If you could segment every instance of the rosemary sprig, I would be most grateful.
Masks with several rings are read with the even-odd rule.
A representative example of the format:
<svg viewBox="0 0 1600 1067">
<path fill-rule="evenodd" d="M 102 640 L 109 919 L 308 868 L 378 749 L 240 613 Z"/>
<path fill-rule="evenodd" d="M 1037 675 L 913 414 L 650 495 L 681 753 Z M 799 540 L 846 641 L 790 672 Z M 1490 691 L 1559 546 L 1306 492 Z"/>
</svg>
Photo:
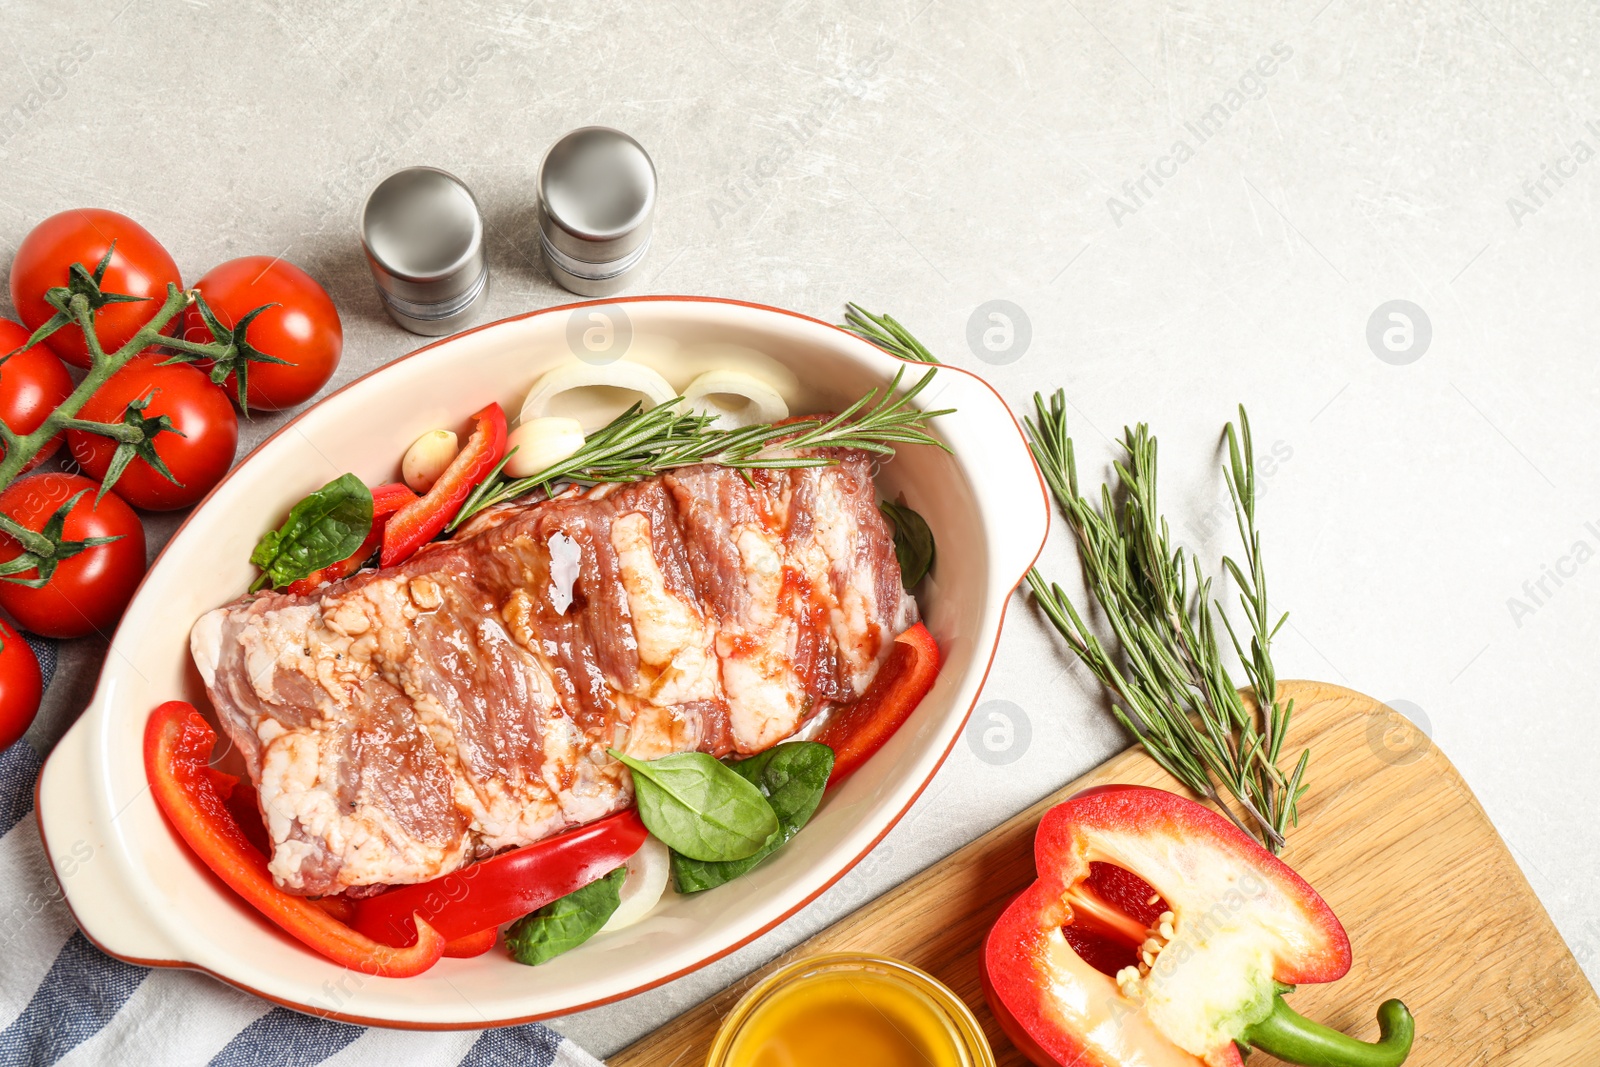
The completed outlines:
<svg viewBox="0 0 1600 1067">
<path fill-rule="evenodd" d="M 587 438 L 582 448 L 570 458 L 527 478 L 509 479 L 503 475 L 504 462 L 471 494 L 449 528 L 453 529 L 479 511 L 541 489 L 549 492 L 558 482 L 587 485 L 644 480 L 671 469 L 705 463 L 750 470 L 807 468 L 832 465 L 838 461 L 822 456 L 792 454 L 801 449 L 852 448 L 888 456 L 900 445 L 924 444 L 948 450 L 948 446 L 927 432 L 927 422 L 954 410 L 921 411 L 909 403 L 930 384 L 936 373 L 932 369 L 901 395 L 895 396 L 905 372 L 901 369 L 886 388 L 869 392 L 838 414 L 725 430 L 712 429 L 712 417 L 690 412 L 675 400 L 645 411 L 637 404 Z"/>
<path fill-rule="evenodd" d="M 1103 486 L 1097 506 L 1079 494 L 1073 445 L 1066 426 L 1064 393 L 1058 390 L 1047 408 L 1043 396 L 1035 395 L 1036 418 L 1026 419 L 1032 451 L 1077 540 L 1086 582 L 1115 636 L 1120 657 L 1107 650 L 1062 589 L 1031 568 L 1026 579 L 1042 610 L 1074 651 L 1113 695 L 1113 713 L 1163 768 L 1197 794 L 1209 798 L 1245 831 L 1277 853 L 1296 817 L 1310 750 L 1304 750 L 1287 778 L 1278 765 L 1294 702 L 1280 703 L 1269 646 L 1288 615 L 1270 621 L 1260 535 L 1255 525 L 1256 481 L 1249 421 L 1241 405 L 1238 431 L 1230 422 L 1226 429 L 1230 463 L 1225 475 L 1244 547 L 1242 565 L 1225 556 L 1221 563 L 1241 589 L 1240 600 L 1251 626 L 1248 650 L 1221 605 L 1210 598 L 1211 583 L 1195 558 L 1174 545 L 1158 507 L 1156 489 L 1157 444 L 1144 424 L 1125 432 L 1126 461 L 1115 464 L 1125 503 L 1118 509 L 1110 486 Z M 902 359 L 933 363 L 939 361 L 892 316 L 874 314 L 848 303 L 845 328 Z M 1258 701 L 1254 711 L 1244 703 L 1224 664 L 1214 621 L 1220 617 Z M 1242 821 L 1222 793 L 1248 817 Z"/>
<path fill-rule="evenodd" d="M 1212 800 L 1239 826 L 1277 853 L 1297 815 L 1310 750 L 1302 752 L 1292 774 L 1285 776 L 1278 764 L 1294 705 L 1279 701 L 1269 646 L 1288 615 L 1273 622 L 1269 614 L 1259 532 L 1255 524 L 1255 474 L 1248 416 L 1241 405 L 1238 431 L 1227 425 L 1230 463 L 1226 476 L 1244 549 L 1244 565 L 1224 556 L 1223 566 L 1239 586 L 1250 630 L 1248 650 L 1217 600 L 1198 560 L 1174 544 L 1156 498 L 1157 443 L 1144 424 L 1124 431 L 1125 459 L 1114 464 L 1120 494 L 1103 485 L 1097 503 L 1080 494 L 1072 440 L 1067 431 L 1064 393 L 1058 390 L 1049 403 L 1035 394 L 1035 416 L 1026 420 L 1032 451 L 1078 543 L 1086 586 L 1113 632 L 1120 655 L 1109 653 L 1062 588 L 1032 570 L 1027 581 L 1043 611 L 1070 647 L 1112 693 L 1114 714 L 1162 767 L 1196 793 Z M 1215 623 L 1220 617 L 1256 697 L 1257 708 L 1246 705 L 1225 665 Z"/>
<path fill-rule="evenodd" d="M 848 302 L 844 328 L 894 355 L 911 361 L 937 364 L 939 360 L 890 314 L 876 315 L 865 310 L 853 302 Z"/>
</svg>

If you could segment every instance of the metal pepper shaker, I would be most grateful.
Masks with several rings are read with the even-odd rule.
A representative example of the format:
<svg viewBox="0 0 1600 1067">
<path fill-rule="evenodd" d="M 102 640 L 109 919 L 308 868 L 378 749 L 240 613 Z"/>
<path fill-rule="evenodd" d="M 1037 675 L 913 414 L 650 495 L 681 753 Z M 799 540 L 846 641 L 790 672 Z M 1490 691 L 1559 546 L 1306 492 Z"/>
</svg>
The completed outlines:
<svg viewBox="0 0 1600 1067">
<path fill-rule="evenodd" d="M 462 328 L 471 318 L 488 288 L 489 273 L 484 252 L 484 222 L 473 194 L 461 180 L 438 168 L 418 166 L 397 171 L 380 182 L 367 197 L 361 216 L 361 239 L 378 294 L 387 312 L 401 326 L 419 335 L 442 336 Z"/>
<path fill-rule="evenodd" d="M 656 195 L 656 173 L 647 151 L 631 136 L 606 126 L 587 126 L 572 131 L 560 138 L 545 154 L 539 173 L 539 217 L 543 256 L 554 279 L 569 291 L 586 296 L 608 296 L 623 289 L 648 250 L 652 232 L 652 216 Z"/>
</svg>

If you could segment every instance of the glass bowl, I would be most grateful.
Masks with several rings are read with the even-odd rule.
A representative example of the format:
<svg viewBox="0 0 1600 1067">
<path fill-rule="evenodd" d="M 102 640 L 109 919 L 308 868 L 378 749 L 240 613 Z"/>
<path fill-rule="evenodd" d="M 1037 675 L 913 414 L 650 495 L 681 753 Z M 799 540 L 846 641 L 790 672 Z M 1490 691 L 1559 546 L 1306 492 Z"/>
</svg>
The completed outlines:
<svg viewBox="0 0 1600 1067">
<path fill-rule="evenodd" d="M 746 993 L 721 1025 L 707 1061 L 707 1067 L 780 1067 L 787 1064 L 825 1064 L 870 1063 L 887 1067 L 994 1067 L 995 1061 L 985 1035 L 969 1009 L 949 988 L 919 969 L 893 959 L 858 953 L 836 953 L 805 957 L 780 968 Z"/>
</svg>

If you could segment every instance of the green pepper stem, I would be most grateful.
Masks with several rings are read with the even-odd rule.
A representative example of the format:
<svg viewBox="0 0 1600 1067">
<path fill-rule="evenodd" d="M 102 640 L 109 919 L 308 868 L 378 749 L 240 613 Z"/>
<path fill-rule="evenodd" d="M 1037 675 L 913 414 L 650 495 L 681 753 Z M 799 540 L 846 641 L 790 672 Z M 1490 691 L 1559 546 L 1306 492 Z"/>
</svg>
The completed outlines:
<svg viewBox="0 0 1600 1067">
<path fill-rule="evenodd" d="M 1303 1017 L 1289 1007 L 1281 995 L 1275 998 L 1272 1013 L 1245 1031 L 1241 1039 L 1285 1062 L 1312 1067 L 1397 1067 L 1405 1061 L 1412 1047 L 1415 1027 L 1413 1015 L 1397 998 L 1386 1001 L 1377 1010 L 1381 1039 L 1375 1043 L 1363 1042 Z"/>
</svg>

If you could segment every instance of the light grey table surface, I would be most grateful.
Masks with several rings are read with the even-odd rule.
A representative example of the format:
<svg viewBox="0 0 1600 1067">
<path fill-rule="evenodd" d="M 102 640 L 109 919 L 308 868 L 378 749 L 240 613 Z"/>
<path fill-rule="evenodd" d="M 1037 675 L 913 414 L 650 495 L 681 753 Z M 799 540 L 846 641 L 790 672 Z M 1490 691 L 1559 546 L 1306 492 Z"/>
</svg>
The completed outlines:
<svg viewBox="0 0 1600 1067">
<path fill-rule="evenodd" d="M 483 321 L 568 300 L 539 265 L 533 182 L 543 149 L 565 129 L 596 122 L 627 129 L 652 151 L 661 178 L 655 242 L 632 293 L 714 293 L 836 318 L 848 298 L 897 315 L 949 362 L 983 372 L 1020 412 L 1035 389 L 1067 388 L 1077 437 L 1095 471 L 1124 423 L 1148 420 L 1161 436 L 1165 500 L 1179 533 L 1209 557 L 1233 550 L 1215 444 L 1237 401 L 1248 403 L 1266 464 L 1261 512 L 1274 604 L 1292 612 L 1277 652 L 1281 676 L 1333 680 L 1404 706 L 1463 772 L 1591 977 L 1600 973 L 1600 924 L 1588 897 L 1600 874 L 1594 688 L 1600 638 L 1600 493 L 1596 486 L 1600 248 L 1596 233 L 1600 21 L 1590 10 L 1489 0 L 1130 3 L 858 4 L 813 0 L 780 5 L 498 2 L 349 5 L 142 0 L 86 5 L 4 0 L 0 99 L 0 271 L 29 226 L 61 208 L 101 205 L 133 214 L 167 244 L 188 280 L 224 259 L 248 253 L 283 255 L 321 279 L 345 316 L 344 382 L 422 343 L 388 322 L 373 295 L 353 224 L 362 195 L 383 172 L 417 162 L 448 168 L 472 185 L 488 217 L 493 284 Z M 1125 743 L 1096 692 L 1026 605 L 1013 609 L 985 698 L 1016 705 L 1032 736 L 1008 764 L 961 744 L 907 820 L 859 867 L 803 913 L 720 963 L 640 997 L 554 1024 L 606 1055 L 1099 762 Z M 71 643 L 31 741 L 47 748 L 87 701 L 104 643 Z M 995 300 L 1014 304 L 1012 362 L 969 342 Z M 1395 300 L 1411 301 L 1409 351 L 1369 345 L 1369 322 L 1405 350 L 1406 323 L 1385 317 Z M 1074 558 L 1058 527 L 1043 564 L 1070 574 Z M 240 455 L 282 421 L 275 416 L 245 425 Z M 148 520 L 153 553 L 177 520 Z"/>
</svg>

